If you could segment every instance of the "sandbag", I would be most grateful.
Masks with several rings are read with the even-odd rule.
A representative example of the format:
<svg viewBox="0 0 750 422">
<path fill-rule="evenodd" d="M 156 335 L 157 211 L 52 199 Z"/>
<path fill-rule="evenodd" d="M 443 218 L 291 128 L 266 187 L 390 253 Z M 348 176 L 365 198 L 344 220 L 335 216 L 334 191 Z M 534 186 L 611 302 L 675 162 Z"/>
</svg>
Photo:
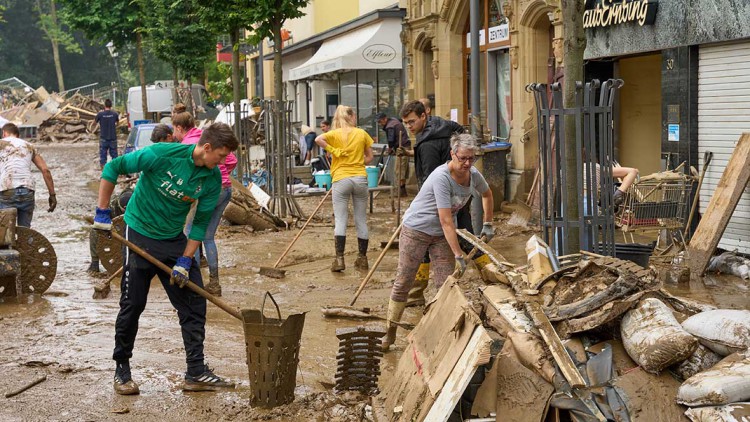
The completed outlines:
<svg viewBox="0 0 750 422">
<path fill-rule="evenodd" d="M 687 359 L 673 368 L 673 372 L 683 380 L 685 380 L 702 371 L 709 369 L 721 361 L 722 357 L 708 348 L 701 344 L 699 344 L 694 353 Z"/>
<path fill-rule="evenodd" d="M 689 378 L 680 386 L 677 396 L 677 402 L 689 406 L 716 406 L 750 400 L 750 358 L 746 352 L 732 354 L 710 369 L 699 373 Z"/>
<path fill-rule="evenodd" d="M 667 306 L 657 299 L 648 298 L 639 302 L 638 306 L 626 313 L 621 323 L 621 334 L 623 345 L 629 356 L 647 372 L 657 374 L 665 368 L 671 365 L 686 359 L 694 352 L 698 345 L 698 340 L 684 330 Z"/>
<path fill-rule="evenodd" d="M 685 320 L 682 325 L 685 330 L 699 339 L 702 344 L 722 356 L 745 350 L 750 346 L 750 310 L 717 309 L 696 314 Z"/>
<path fill-rule="evenodd" d="M 713 406 L 688 409 L 684 414 L 693 422 L 742 422 L 750 419 L 750 403 L 733 403 L 733 404 L 722 406 Z"/>
</svg>

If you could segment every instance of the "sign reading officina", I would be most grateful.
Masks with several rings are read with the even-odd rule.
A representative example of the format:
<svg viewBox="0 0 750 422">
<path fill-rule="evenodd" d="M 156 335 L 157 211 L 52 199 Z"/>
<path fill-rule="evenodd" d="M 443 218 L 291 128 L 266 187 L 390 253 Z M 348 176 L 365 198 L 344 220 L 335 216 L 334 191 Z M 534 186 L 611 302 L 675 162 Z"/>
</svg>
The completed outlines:
<svg viewBox="0 0 750 422">
<path fill-rule="evenodd" d="M 363 58 L 369 62 L 377 64 L 384 64 L 389 62 L 393 60 L 397 55 L 395 49 L 388 45 L 384 44 L 373 44 L 368 46 L 363 49 L 362 54 Z"/>
<path fill-rule="evenodd" d="M 583 15 L 583 27 L 588 28 L 605 27 L 632 22 L 637 22 L 640 26 L 653 24 L 656 16 L 658 2 L 653 0 L 586 0 L 586 9 Z"/>
</svg>

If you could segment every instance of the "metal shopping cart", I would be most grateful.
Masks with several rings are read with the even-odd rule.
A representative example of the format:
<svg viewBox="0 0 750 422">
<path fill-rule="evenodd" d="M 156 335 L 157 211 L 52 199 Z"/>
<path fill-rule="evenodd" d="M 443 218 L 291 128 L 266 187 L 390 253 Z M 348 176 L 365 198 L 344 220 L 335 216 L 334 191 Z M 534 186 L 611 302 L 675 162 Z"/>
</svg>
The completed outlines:
<svg viewBox="0 0 750 422">
<path fill-rule="evenodd" d="M 671 262 L 675 254 L 684 249 L 685 241 L 682 234 L 689 209 L 690 193 L 694 179 L 678 171 L 667 171 L 642 177 L 628 189 L 624 204 L 615 215 L 615 224 L 622 230 L 626 242 L 634 243 L 634 233 L 652 233 L 656 232 L 660 234 L 652 259 L 661 257 L 665 260 Z"/>
</svg>

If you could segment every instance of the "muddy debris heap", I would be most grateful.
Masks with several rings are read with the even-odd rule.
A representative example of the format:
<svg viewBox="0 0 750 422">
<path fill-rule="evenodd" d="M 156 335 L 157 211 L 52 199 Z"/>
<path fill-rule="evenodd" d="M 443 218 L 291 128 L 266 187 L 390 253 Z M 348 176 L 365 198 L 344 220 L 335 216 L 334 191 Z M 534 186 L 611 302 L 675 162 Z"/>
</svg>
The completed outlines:
<svg viewBox="0 0 750 422">
<path fill-rule="evenodd" d="M 57 93 L 49 93 L 43 86 L 19 98 L 11 105 L 4 109 L 0 109 L 0 117 L 18 125 L 21 130 L 23 137 L 29 140 L 43 142 L 68 142 L 73 143 L 98 139 L 99 126 L 95 120 L 97 113 L 104 109 L 104 104 L 93 98 L 77 92 L 71 95 L 61 95 Z M 127 127 L 127 118 L 122 117 L 117 127 Z"/>
<path fill-rule="evenodd" d="M 496 284 L 487 285 L 481 279 L 459 280 L 450 277 L 427 308 L 418 325 L 408 336 L 394 375 L 373 403 L 377 420 L 447 420 L 452 416 L 490 418 L 500 421 L 538 422 L 547 420 L 596 421 L 724 421 L 747 420 L 750 410 L 750 340 L 750 311 L 721 309 L 674 295 L 664 290 L 655 270 L 615 258 L 583 255 L 565 257 L 563 267 L 555 271 L 551 263 L 558 261 L 540 238 L 533 236 L 527 244 L 528 264 L 516 268 L 486 244 L 481 247 L 497 266 Z"/>
</svg>

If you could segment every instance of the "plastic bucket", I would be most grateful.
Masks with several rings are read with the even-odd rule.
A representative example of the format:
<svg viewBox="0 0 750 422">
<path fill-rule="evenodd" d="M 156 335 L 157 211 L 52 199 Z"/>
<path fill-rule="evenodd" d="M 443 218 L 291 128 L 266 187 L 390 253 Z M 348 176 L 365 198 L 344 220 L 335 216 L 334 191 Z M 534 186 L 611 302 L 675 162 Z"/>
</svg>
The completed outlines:
<svg viewBox="0 0 750 422">
<path fill-rule="evenodd" d="M 378 186 L 379 175 L 379 171 L 380 171 L 379 167 L 371 166 L 367 166 L 366 169 L 368 183 L 368 187 L 370 188 L 374 188 Z"/>
<path fill-rule="evenodd" d="M 318 174 L 314 174 L 315 181 L 316 183 L 319 187 L 324 187 L 325 185 L 326 190 L 330 190 L 330 189 L 332 185 L 332 176 L 330 175 L 330 171 L 325 171 L 325 173 Z"/>
</svg>

